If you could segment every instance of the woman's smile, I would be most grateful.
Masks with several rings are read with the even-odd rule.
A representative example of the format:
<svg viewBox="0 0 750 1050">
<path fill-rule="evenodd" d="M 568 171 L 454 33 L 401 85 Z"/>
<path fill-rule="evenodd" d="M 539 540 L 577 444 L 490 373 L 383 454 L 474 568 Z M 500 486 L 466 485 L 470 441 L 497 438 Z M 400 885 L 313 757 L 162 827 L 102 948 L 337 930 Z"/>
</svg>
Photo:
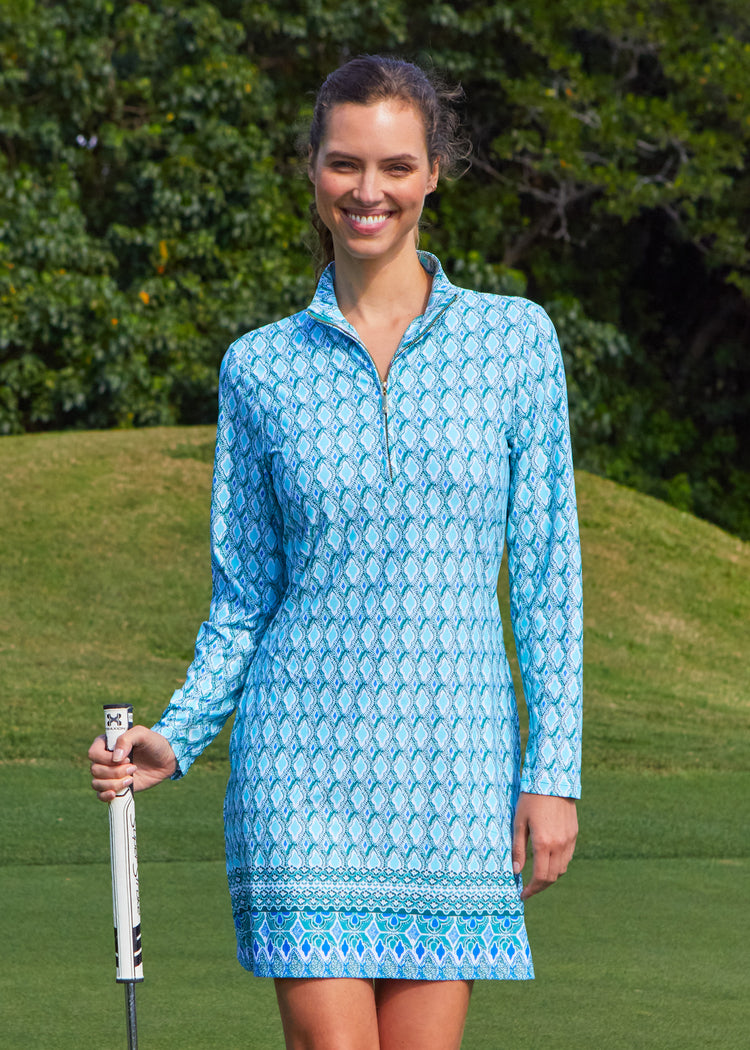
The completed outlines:
<svg viewBox="0 0 750 1050">
<path fill-rule="evenodd" d="M 344 215 L 353 229 L 360 233 L 367 236 L 379 232 L 384 228 L 393 213 L 389 211 L 381 211 L 373 213 L 366 213 L 361 211 L 349 210 L 345 208 L 342 209 Z"/>
</svg>

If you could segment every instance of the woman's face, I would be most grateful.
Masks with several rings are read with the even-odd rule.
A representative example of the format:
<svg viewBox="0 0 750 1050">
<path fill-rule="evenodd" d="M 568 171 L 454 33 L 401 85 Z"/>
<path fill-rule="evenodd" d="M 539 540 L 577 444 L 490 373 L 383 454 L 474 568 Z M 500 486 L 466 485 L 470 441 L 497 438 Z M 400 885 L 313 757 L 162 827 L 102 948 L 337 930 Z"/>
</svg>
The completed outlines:
<svg viewBox="0 0 750 1050">
<path fill-rule="evenodd" d="M 324 136 L 317 154 L 310 162 L 309 175 L 314 185 L 319 215 L 332 234 L 337 263 L 347 256 L 361 260 L 393 259 L 403 251 L 414 252 L 417 226 L 426 195 L 436 188 L 439 164 L 429 165 L 422 115 L 414 106 L 399 100 L 386 100 L 366 105 L 344 103 L 334 106 L 329 113 Z"/>
</svg>

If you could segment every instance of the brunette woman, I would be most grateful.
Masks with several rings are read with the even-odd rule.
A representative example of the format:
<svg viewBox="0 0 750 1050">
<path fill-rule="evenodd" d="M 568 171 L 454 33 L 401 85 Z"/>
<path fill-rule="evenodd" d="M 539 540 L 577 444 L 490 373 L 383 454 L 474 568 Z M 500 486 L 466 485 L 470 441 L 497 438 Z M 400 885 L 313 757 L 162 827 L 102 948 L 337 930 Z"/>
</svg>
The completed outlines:
<svg viewBox="0 0 750 1050">
<path fill-rule="evenodd" d="M 241 963 L 257 975 L 274 977 L 288 1047 L 321 1050 L 457 1050 L 474 979 L 532 978 L 523 902 L 564 874 L 574 849 L 580 764 L 582 615 L 579 547 L 564 376 L 556 335 L 543 309 L 526 300 L 484 294 L 453 286 L 435 257 L 416 249 L 423 203 L 461 151 L 451 100 L 418 67 L 398 60 L 362 56 L 332 73 L 319 91 L 311 131 L 308 165 L 325 268 L 309 308 L 237 339 L 223 360 L 212 504 L 213 597 L 186 680 L 153 730 L 135 726 L 112 757 L 98 740 L 91 748 L 93 786 L 104 801 L 125 783 L 141 789 L 184 774 L 232 713 L 231 768 L 225 807 L 227 866 Z M 496 601 L 498 570 L 507 541 L 512 619 L 529 717 L 529 739 L 521 762 L 517 710 Z M 534 869 L 525 888 L 520 878 L 531 838 Z"/>
</svg>

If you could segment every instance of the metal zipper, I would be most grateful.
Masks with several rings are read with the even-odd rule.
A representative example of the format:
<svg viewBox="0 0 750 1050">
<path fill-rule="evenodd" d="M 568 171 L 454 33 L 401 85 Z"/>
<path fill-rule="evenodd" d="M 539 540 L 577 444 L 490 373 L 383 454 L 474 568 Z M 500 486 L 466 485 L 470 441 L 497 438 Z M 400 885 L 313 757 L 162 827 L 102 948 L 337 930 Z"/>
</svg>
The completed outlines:
<svg viewBox="0 0 750 1050">
<path fill-rule="evenodd" d="M 391 461 L 389 440 L 388 417 L 387 377 L 386 373 L 386 379 L 381 379 L 382 399 L 384 416 L 386 451 L 389 474 L 389 480 L 393 481 L 392 466 Z"/>
<path fill-rule="evenodd" d="M 307 313 L 317 321 L 340 332 L 356 343 L 366 353 L 372 364 L 380 387 L 381 407 L 384 424 L 387 462 L 390 482 L 393 478 L 389 443 L 388 420 L 387 385 L 387 378 L 381 378 L 373 357 L 364 343 L 348 331 L 308 309 Z"/>
<path fill-rule="evenodd" d="M 385 378 L 380 380 L 381 383 L 385 430 L 386 450 L 389 473 L 389 480 L 393 481 L 392 465 L 390 451 L 388 421 L 388 409 L 387 380 L 394 360 L 409 347 L 421 339 L 435 325 L 438 320 L 457 297 L 457 294 L 451 298 L 422 331 L 407 343 L 397 349 L 389 363 Z M 364 344 L 359 344 L 364 347 L 371 359 L 375 363 Z"/>
<path fill-rule="evenodd" d="M 373 357 L 363 342 L 354 336 L 348 331 L 308 309 L 307 313 L 317 321 L 337 330 L 352 340 L 363 349 L 371 361 L 380 385 L 381 402 L 384 424 L 387 463 L 389 476 L 389 480 L 393 482 L 393 475 L 390 448 L 388 418 L 388 404 L 387 383 L 390 370 L 394 360 L 410 346 L 417 342 L 429 331 L 458 296 L 454 295 L 435 316 L 429 324 L 416 336 L 398 349 L 391 359 L 385 378 L 381 378 Z"/>
</svg>

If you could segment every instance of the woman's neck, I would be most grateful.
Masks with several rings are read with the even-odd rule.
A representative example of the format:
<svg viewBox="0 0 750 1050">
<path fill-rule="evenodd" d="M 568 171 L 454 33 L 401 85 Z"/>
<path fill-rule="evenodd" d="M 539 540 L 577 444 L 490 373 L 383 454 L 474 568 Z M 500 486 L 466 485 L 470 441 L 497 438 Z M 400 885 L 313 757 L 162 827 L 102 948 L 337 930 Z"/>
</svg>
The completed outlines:
<svg viewBox="0 0 750 1050">
<path fill-rule="evenodd" d="M 425 312 L 433 281 L 421 264 L 416 250 L 392 260 L 357 260 L 349 258 L 335 260 L 335 289 L 337 301 L 342 314 L 356 329 L 361 325 L 382 325 L 407 316 L 410 320 Z"/>
</svg>

